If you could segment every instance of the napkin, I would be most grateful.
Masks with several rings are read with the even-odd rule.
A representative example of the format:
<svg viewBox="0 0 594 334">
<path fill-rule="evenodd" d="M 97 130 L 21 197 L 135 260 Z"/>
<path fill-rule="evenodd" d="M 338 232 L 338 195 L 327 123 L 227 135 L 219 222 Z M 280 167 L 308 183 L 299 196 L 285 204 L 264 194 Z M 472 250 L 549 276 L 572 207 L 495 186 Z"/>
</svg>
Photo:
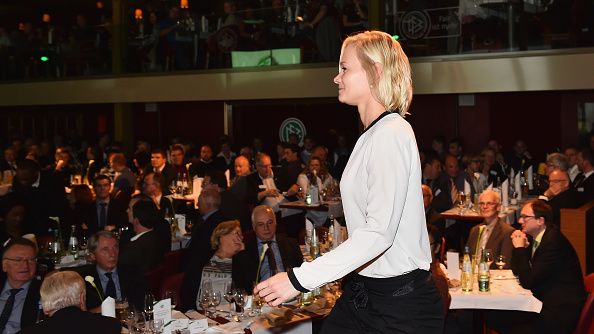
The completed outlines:
<svg viewBox="0 0 594 334">
<path fill-rule="evenodd" d="M 471 187 L 467 180 L 465 178 L 464 183 L 464 193 L 468 195 L 466 196 L 470 196 L 471 192 Z"/>
<path fill-rule="evenodd" d="M 342 228 L 337 219 L 334 219 L 333 226 L 334 224 L 334 229 L 333 244 L 334 248 L 335 248 L 342 243 L 343 240 L 342 235 Z"/>
<path fill-rule="evenodd" d="M 314 227 L 314 226 L 311 221 L 307 218 L 305 220 L 305 225 L 307 236 L 311 237 L 311 233 Z M 305 248 L 308 253 L 310 250 L 310 246 L 308 242 L 305 242 Z"/>
<path fill-rule="evenodd" d="M 528 180 L 529 189 L 532 190 L 534 185 L 533 184 L 533 166 L 530 166 L 527 171 L 527 175 L 526 177 L 528 178 L 527 182 Z"/>
<path fill-rule="evenodd" d="M 103 302 L 101 305 L 101 313 L 103 316 L 116 318 L 115 317 L 115 299 L 111 297 L 107 297 Z"/>
<path fill-rule="evenodd" d="M 244 327 L 245 329 L 245 324 L 242 323 L 244 322 L 236 322 L 232 321 L 218 326 L 212 326 L 208 328 L 205 332 L 206 333 L 227 333 L 225 334 L 234 333 L 241 334 L 245 333 L 243 329 Z"/>
<path fill-rule="evenodd" d="M 493 191 L 493 183 L 490 183 L 487 188 L 487 190 Z"/>
<path fill-rule="evenodd" d="M 226 177 L 227 183 L 228 188 L 230 185 L 230 171 L 228 168 L 224 173 Z"/>
<path fill-rule="evenodd" d="M 510 171 L 510 175 L 509 179 L 514 180 L 515 178 L 515 173 L 513 168 L 511 168 Z"/>
<path fill-rule="evenodd" d="M 294 314 L 291 308 L 285 307 L 278 308 L 274 308 L 265 314 L 265 316 L 268 321 L 269 325 L 274 327 L 283 325 L 292 319 Z"/>
<path fill-rule="evenodd" d="M 325 309 L 330 308 L 330 307 L 325 298 L 319 298 L 315 300 L 315 302 L 308 306 L 304 306 L 303 308 L 309 312 L 313 313 L 317 313 L 321 310 Z"/>
<path fill-rule="evenodd" d="M 502 199 L 502 207 L 505 206 L 505 207 L 509 206 L 509 181 L 507 178 L 502 184 L 502 195 L 501 193 Z"/>
<path fill-rule="evenodd" d="M 522 191 L 520 179 L 520 173 L 516 174 L 515 179 L 514 181 L 515 185 L 514 187 L 517 194 L 517 199 L 519 202 L 522 198 Z"/>
</svg>

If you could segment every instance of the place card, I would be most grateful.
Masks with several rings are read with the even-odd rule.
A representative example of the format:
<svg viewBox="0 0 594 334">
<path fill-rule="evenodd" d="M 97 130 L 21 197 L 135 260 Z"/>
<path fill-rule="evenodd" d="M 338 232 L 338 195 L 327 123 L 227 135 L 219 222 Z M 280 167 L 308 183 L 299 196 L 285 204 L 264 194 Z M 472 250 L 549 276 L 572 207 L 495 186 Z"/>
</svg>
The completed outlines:
<svg viewBox="0 0 594 334">
<path fill-rule="evenodd" d="M 175 214 L 175 217 L 177 221 L 179 230 L 176 234 L 176 236 L 180 236 L 185 234 L 188 232 L 185 230 L 185 226 L 186 218 L 185 214 Z"/>
<path fill-rule="evenodd" d="M 449 279 L 451 280 L 453 279 L 460 280 L 459 259 L 459 253 L 455 252 L 447 252 L 447 264 L 448 262 L 447 269 L 448 273 L 447 274 Z"/>
<path fill-rule="evenodd" d="M 164 330 L 164 333 L 175 332 L 178 330 L 181 332 L 183 332 L 187 330 L 189 326 L 189 323 L 190 319 L 185 318 L 187 319 L 174 319 L 170 322 L 169 326 L 165 326 L 166 330 Z"/>
<path fill-rule="evenodd" d="M 206 318 L 205 319 L 195 320 L 190 321 L 188 327 L 190 334 L 194 334 L 201 333 L 205 332 L 208 327 L 208 322 Z"/>
<path fill-rule="evenodd" d="M 172 331 L 171 328 L 172 319 L 171 314 L 171 299 L 166 299 L 155 302 L 154 309 L 153 313 L 154 319 L 162 319 L 164 324 L 165 324 L 164 329 L 165 327 L 164 333 L 169 333 Z"/>
</svg>

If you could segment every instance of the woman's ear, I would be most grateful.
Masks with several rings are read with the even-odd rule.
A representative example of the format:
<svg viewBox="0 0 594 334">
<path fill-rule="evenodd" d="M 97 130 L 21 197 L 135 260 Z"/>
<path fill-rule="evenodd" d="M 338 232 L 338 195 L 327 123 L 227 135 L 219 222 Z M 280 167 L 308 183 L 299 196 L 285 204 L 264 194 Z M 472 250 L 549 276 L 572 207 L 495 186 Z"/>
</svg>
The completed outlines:
<svg viewBox="0 0 594 334">
<path fill-rule="evenodd" d="M 375 62 L 373 65 L 375 69 L 376 73 L 376 77 L 378 80 L 381 76 L 382 72 L 382 64 L 378 62 Z"/>
</svg>

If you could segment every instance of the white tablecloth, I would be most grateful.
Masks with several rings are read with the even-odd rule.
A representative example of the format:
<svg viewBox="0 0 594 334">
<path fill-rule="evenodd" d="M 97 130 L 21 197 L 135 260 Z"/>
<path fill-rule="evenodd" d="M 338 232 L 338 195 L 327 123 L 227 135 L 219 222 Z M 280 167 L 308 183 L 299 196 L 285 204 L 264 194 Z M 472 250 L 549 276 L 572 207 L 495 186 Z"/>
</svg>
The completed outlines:
<svg viewBox="0 0 594 334">
<path fill-rule="evenodd" d="M 533 296 L 530 290 L 523 289 L 513 275 L 511 270 L 491 270 L 490 292 L 478 292 L 478 282 L 475 281 L 474 287 L 472 292 L 463 292 L 461 288 L 454 289 L 450 289 L 450 294 L 452 298 L 450 309 L 483 309 L 514 310 L 540 313 L 543 303 Z M 501 272 L 504 277 L 503 279 L 496 278 Z"/>
<path fill-rule="evenodd" d="M 521 207 L 517 205 L 511 205 L 507 207 L 502 207 L 502 211 L 500 211 L 499 216 L 503 221 L 510 225 L 514 224 L 518 221 Z M 481 217 L 480 213 L 470 210 L 464 210 L 462 216 L 471 217 Z M 460 209 L 456 207 L 451 209 L 443 212 L 442 214 L 447 215 L 460 215 Z M 452 219 L 446 219 L 446 227 L 452 224 L 456 221 Z"/>
</svg>

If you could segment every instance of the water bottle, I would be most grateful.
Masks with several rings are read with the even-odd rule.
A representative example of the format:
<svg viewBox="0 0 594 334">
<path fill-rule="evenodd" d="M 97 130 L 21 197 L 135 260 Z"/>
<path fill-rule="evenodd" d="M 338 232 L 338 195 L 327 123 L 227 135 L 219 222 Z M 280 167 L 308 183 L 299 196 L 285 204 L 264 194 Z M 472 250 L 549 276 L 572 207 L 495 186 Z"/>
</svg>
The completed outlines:
<svg viewBox="0 0 594 334">
<path fill-rule="evenodd" d="M 482 253 L 480 259 L 478 273 L 478 283 L 480 292 L 490 292 L 490 277 L 489 268 L 485 251 L 485 247 L 482 247 Z"/>
<path fill-rule="evenodd" d="M 78 259 L 79 251 L 78 241 L 75 230 L 77 226 L 73 225 L 71 227 L 71 232 L 69 242 L 69 247 L 68 249 L 70 254 L 73 255 L 75 260 Z"/>
<path fill-rule="evenodd" d="M 465 250 L 463 258 L 462 274 L 461 281 L 462 290 L 466 292 L 471 292 L 473 289 L 473 285 L 472 264 L 470 258 L 469 251 L 469 247 L 465 247 Z"/>
</svg>

